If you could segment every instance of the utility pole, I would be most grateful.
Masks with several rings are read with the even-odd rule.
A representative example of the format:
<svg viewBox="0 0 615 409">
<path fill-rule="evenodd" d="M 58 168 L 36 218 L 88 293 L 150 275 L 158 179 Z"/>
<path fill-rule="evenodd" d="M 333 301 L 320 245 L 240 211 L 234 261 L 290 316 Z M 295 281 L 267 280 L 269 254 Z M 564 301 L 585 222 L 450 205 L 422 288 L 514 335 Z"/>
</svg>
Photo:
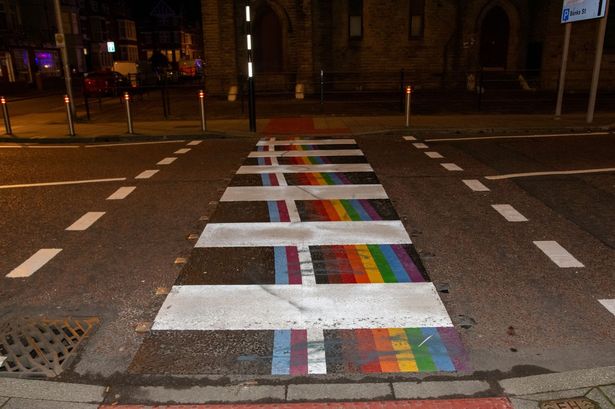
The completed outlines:
<svg viewBox="0 0 615 409">
<path fill-rule="evenodd" d="M 563 49 L 562 56 L 562 61 L 559 80 L 558 93 L 557 98 L 555 115 L 555 119 L 560 119 L 562 111 L 563 95 L 564 97 L 565 80 L 569 50 L 570 38 L 571 33 L 572 23 L 565 23 L 565 33 Z"/>
<path fill-rule="evenodd" d="M 69 96 L 70 108 L 74 116 L 76 111 L 75 108 L 73 94 L 72 90 L 71 77 L 70 69 L 68 59 L 68 55 L 66 43 L 66 39 L 63 27 L 60 0 L 54 0 L 54 6 L 56 18 L 57 32 L 61 38 L 60 45 L 59 43 L 62 58 L 63 62 L 65 82 L 66 86 L 66 94 Z M 58 36 L 56 36 L 56 43 L 58 43 Z"/>
<path fill-rule="evenodd" d="M 604 17 L 600 18 L 596 44 L 596 49 L 594 65 L 591 84 L 587 115 L 587 123 L 589 124 L 593 122 L 598 88 L 599 78 L 602 61 L 603 52 L 606 29 L 609 7 L 609 1 L 606 0 Z"/>
</svg>

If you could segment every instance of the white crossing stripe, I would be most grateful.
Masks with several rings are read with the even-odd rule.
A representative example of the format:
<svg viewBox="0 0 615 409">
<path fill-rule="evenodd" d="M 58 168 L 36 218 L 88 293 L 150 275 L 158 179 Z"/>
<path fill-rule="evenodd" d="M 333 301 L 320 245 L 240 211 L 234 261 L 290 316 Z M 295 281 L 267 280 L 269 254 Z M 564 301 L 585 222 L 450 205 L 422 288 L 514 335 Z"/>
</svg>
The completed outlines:
<svg viewBox="0 0 615 409">
<path fill-rule="evenodd" d="M 290 222 L 301 222 L 300 216 L 295 202 L 294 200 L 285 200 L 285 202 L 289 215 Z"/>
<path fill-rule="evenodd" d="M 287 222 L 271 223 L 267 222 L 249 223 L 211 223 L 206 226 L 197 242 L 195 247 L 261 247 L 311 245 L 340 245 L 363 244 L 410 244 L 411 240 L 403 225 L 400 221 L 358 221 L 346 222 L 336 221 L 334 222 L 313 222 L 291 223 Z"/>
<path fill-rule="evenodd" d="M 417 139 L 413 136 L 403 136 L 403 139 L 407 141 L 414 141 Z"/>
<path fill-rule="evenodd" d="M 529 220 L 519 212 L 512 206 L 508 204 L 493 204 L 492 207 L 505 218 L 508 222 L 526 222 Z"/>
<path fill-rule="evenodd" d="M 252 174 L 275 173 L 308 173 L 331 172 L 373 172 L 372 167 L 366 163 L 358 163 L 354 164 L 328 164 L 306 165 L 279 165 L 275 166 L 265 165 L 241 166 L 237 172 L 237 174 Z"/>
<path fill-rule="evenodd" d="M 249 158 L 277 157 L 297 157 L 320 156 L 364 156 L 364 153 L 359 149 L 347 149 L 345 150 L 306 150 L 298 151 L 300 150 L 282 151 L 256 151 L 249 153 Z"/>
<path fill-rule="evenodd" d="M 136 189 L 136 186 L 124 186 L 126 187 L 121 187 L 118 189 L 105 200 L 122 200 L 124 199 L 131 193 Z"/>
<path fill-rule="evenodd" d="M 253 186 L 231 187 L 227 188 L 220 200 L 221 202 L 244 201 L 265 201 L 290 200 L 329 200 L 352 199 L 387 199 L 388 197 L 382 185 L 327 185 L 317 186 L 308 185 L 304 186 Z"/>
<path fill-rule="evenodd" d="M 232 330 L 327 329 L 453 327 L 452 323 L 432 282 L 381 284 L 355 284 L 351 285 L 323 284 L 312 286 L 286 285 L 198 285 L 174 286 L 159 311 L 153 325 L 152 330 Z"/>
<path fill-rule="evenodd" d="M 309 328 L 307 331 L 307 354 L 308 374 L 326 374 L 327 372 L 324 333 L 323 329 L 315 328 Z"/>
<path fill-rule="evenodd" d="M 175 157 L 168 157 L 161 160 L 156 164 L 159 165 L 168 165 L 173 163 L 177 158 Z"/>
<path fill-rule="evenodd" d="M 259 141 L 256 146 L 265 146 L 272 145 L 276 146 L 283 145 L 290 145 L 294 146 L 301 145 L 347 145 L 345 144 L 353 145 L 357 143 L 354 139 L 307 139 L 305 140 L 286 140 L 264 141 Z"/>
<path fill-rule="evenodd" d="M 563 247 L 559 243 L 555 241 L 534 241 L 534 244 L 542 251 L 557 265 L 562 268 L 581 268 L 585 266 L 574 257 Z"/>
<path fill-rule="evenodd" d="M 299 263 L 302 280 L 302 285 L 307 286 L 312 286 L 316 285 L 316 281 L 313 263 L 310 252 L 309 247 L 310 246 L 302 245 L 301 246 L 297 246 Z"/>
<path fill-rule="evenodd" d="M 603 300 L 598 300 L 606 309 L 614 315 L 615 315 L 615 299 L 601 299 Z"/>
<path fill-rule="evenodd" d="M 479 192 L 486 192 L 491 190 L 478 180 L 474 179 L 470 179 L 468 180 L 463 180 L 463 183 L 468 186 L 471 190 Z"/>
<path fill-rule="evenodd" d="M 413 146 L 418 149 L 428 149 L 429 147 L 424 143 L 413 143 Z"/>
<path fill-rule="evenodd" d="M 424 153 L 430 158 L 435 159 L 437 159 L 443 158 L 445 157 L 438 152 L 432 151 L 428 151 Z"/>
<path fill-rule="evenodd" d="M 283 173 L 276 173 L 275 175 L 278 181 L 279 186 L 282 187 L 288 186 L 288 184 L 285 177 Z"/>
<path fill-rule="evenodd" d="M 34 187 L 56 186 L 67 185 L 83 184 L 96 183 L 101 183 L 108 182 L 123 181 L 127 178 L 110 178 L 108 179 L 103 179 L 81 180 L 70 181 L 54 182 L 49 182 L 37 183 L 25 184 L 3 185 L 0 186 L 0 189 L 23 188 Z"/>
<path fill-rule="evenodd" d="M 63 250 L 61 249 L 41 249 L 33 255 L 19 266 L 6 275 L 6 277 L 11 278 L 22 278 L 29 277 L 42 267 L 59 253 Z"/>
<path fill-rule="evenodd" d="M 174 154 L 184 154 L 192 150 L 190 149 L 192 148 L 181 148 L 174 152 Z"/>
<path fill-rule="evenodd" d="M 85 214 L 65 230 L 70 231 L 83 231 L 87 229 L 92 225 L 100 218 L 106 213 L 104 212 L 89 212 Z"/>
<path fill-rule="evenodd" d="M 195 140 L 190 142 L 186 145 L 189 146 L 196 146 L 202 143 L 202 141 L 200 140 Z"/>
<path fill-rule="evenodd" d="M 135 179 L 148 179 L 150 178 L 160 170 L 147 170 L 145 171 L 144 171 L 135 177 Z"/>
<path fill-rule="evenodd" d="M 454 163 L 441 163 L 442 166 L 449 171 L 463 171 L 463 169 Z"/>
</svg>

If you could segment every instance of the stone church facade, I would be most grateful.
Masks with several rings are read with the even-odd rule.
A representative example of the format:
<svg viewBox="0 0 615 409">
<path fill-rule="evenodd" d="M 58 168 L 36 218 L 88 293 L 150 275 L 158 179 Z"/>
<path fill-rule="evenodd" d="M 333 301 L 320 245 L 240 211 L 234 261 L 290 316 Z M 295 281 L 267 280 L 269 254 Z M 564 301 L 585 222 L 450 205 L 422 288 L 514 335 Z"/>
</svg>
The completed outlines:
<svg viewBox="0 0 615 409">
<path fill-rule="evenodd" d="M 370 76 L 379 77 L 404 70 L 406 79 L 419 87 L 467 87 L 469 78 L 481 71 L 500 73 L 518 78 L 518 74 L 533 78 L 533 84 L 542 89 L 555 89 L 558 79 L 564 33 L 560 20 L 562 0 L 327 0 L 202 0 L 204 53 L 209 89 L 222 91 L 238 83 L 247 71 L 245 31 L 245 5 L 251 5 L 254 56 L 257 82 L 260 89 L 294 88 L 295 83 L 304 83 L 308 92 L 317 88 L 321 68 L 325 72 L 347 73 L 348 78 Z M 572 31 L 567 89 L 588 89 L 594 57 L 598 20 L 574 23 Z M 601 78 L 601 89 L 615 88 L 615 1 L 612 1 Z"/>
</svg>

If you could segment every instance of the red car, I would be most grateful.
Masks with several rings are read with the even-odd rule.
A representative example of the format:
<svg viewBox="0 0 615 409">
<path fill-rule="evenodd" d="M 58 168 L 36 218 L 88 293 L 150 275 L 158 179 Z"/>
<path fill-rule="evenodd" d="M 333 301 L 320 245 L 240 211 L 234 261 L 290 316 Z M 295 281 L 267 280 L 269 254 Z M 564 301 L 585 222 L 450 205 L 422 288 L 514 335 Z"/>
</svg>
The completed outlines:
<svg viewBox="0 0 615 409">
<path fill-rule="evenodd" d="M 91 96 L 115 96 L 120 95 L 124 92 L 131 89 L 131 82 L 126 76 L 114 71 L 107 71 L 103 72 L 95 72 L 84 74 L 84 95 Z"/>
</svg>

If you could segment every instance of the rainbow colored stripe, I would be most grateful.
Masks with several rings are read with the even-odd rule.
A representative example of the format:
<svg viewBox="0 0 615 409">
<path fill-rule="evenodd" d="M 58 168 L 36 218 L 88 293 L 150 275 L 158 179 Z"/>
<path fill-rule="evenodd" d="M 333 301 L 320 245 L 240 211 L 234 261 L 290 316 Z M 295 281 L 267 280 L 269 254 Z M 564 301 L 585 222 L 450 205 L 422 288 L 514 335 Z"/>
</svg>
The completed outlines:
<svg viewBox="0 0 615 409">
<path fill-rule="evenodd" d="M 309 215 L 314 214 L 318 220 L 325 221 L 363 221 L 382 220 L 383 218 L 368 200 L 343 200 L 322 200 L 306 201 L 302 203 L 305 213 Z"/>
<path fill-rule="evenodd" d="M 270 222 L 290 222 L 290 218 L 288 209 L 287 205 L 285 201 L 267 201 L 268 210 L 269 214 Z"/>
<path fill-rule="evenodd" d="M 291 246 L 283 247 L 285 246 L 276 246 L 274 250 L 275 280 L 275 284 L 288 284 L 292 285 L 297 284 L 301 286 L 302 282 L 300 264 L 297 247 Z"/>
<path fill-rule="evenodd" d="M 314 246 L 310 247 L 317 283 L 327 284 L 384 283 L 421 282 L 426 281 L 421 273 L 409 255 L 406 246 L 400 245 L 369 245 L 362 245 Z"/>
<path fill-rule="evenodd" d="M 330 172 L 326 173 L 303 173 L 295 174 L 294 176 L 297 185 L 340 185 L 353 184 L 350 180 L 344 173 L 334 172 Z"/>
<path fill-rule="evenodd" d="M 272 361 L 272 366 L 271 375 L 305 375 L 308 373 L 307 334 L 307 330 L 274 330 L 274 341 Z"/>
</svg>

